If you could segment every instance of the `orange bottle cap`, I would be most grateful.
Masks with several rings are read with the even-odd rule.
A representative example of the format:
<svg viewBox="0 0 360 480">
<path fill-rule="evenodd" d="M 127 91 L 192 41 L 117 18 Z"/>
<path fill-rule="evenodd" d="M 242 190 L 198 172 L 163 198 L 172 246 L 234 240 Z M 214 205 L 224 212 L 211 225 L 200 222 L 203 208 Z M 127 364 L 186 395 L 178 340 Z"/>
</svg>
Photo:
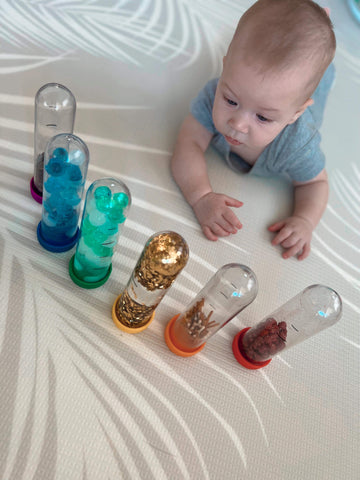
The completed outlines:
<svg viewBox="0 0 360 480">
<path fill-rule="evenodd" d="M 176 345 L 174 341 L 174 337 L 172 331 L 173 326 L 180 314 L 177 314 L 169 321 L 166 327 L 165 332 L 165 340 L 168 347 L 172 352 L 179 356 L 185 357 L 189 357 L 194 355 L 200 352 L 204 347 L 206 343 L 204 343 L 195 349 L 191 351 L 186 351 L 182 350 Z"/>
</svg>

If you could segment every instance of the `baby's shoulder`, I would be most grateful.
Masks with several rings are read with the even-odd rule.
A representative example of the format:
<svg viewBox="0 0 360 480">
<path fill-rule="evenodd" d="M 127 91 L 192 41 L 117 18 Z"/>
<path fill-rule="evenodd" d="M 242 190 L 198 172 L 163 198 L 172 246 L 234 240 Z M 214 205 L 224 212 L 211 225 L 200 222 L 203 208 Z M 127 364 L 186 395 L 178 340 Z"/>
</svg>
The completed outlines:
<svg viewBox="0 0 360 480">
<path fill-rule="evenodd" d="M 318 129 L 312 113 L 307 109 L 295 122 L 291 124 L 286 126 L 280 133 L 275 140 L 281 148 L 282 144 L 286 145 L 288 149 L 294 149 L 296 150 L 306 145 L 319 135 Z"/>
<path fill-rule="evenodd" d="M 219 78 L 213 78 L 206 83 L 200 93 L 201 95 L 201 93 L 208 98 L 212 100 L 214 99 L 216 92 L 217 87 L 219 80 Z"/>
<path fill-rule="evenodd" d="M 310 112 L 305 111 L 303 115 L 292 124 L 286 126 L 271 143 L 267 148 L 265 154 L 268 160 L 270 158 L 272 163 L 282 168 L 289 163 L 295 162 L 297 158 L 304 158 L 304 156 L 310 156 L 320 149 L 320 135 L 313 118 Z"/>
</svg>

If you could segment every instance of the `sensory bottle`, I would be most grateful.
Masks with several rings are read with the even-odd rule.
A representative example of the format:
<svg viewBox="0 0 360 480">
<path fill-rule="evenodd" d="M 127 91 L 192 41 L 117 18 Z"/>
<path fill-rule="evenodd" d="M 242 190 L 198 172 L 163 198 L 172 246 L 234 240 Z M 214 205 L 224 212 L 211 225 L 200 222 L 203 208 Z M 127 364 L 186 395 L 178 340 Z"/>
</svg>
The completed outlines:
<svg viewBox="0 0 360 480">
<path fill-rule="evenodd" d="M 268 365 L 272 357 L 309 338 L 334 324 L 340 319 L 342 311 L 342 302 L 340 296 L 331 288 L 317 284 L 308 287 L 254 326 L 243 329 L 235 336 L 232 345 L 234 354 L 239 363 L 249 369 L 257 369 Z"/>
<path fill-rule="evenodd" d="M 112 257 L 117 244 L 121 228 L 127 217 L 131 202 L 131 195 L 127 187 L 122 181 L 112 178 L 102 178 L 92 183 L 87 192 L 80 230 L 80 236 L 75 253 L 69 264 L 69 272 L 72 279 L 77 285 L 87 289 L 96 288 L 104 284 L 108 279 L 112 270 Z"/>
<path fill-rule="evenodd" d="M 51 139 L 45 151 L 44 182 L 42 217 L 37 229 L 38 242 L 46 249 L 55 252 L 63 252 L 72 248 L 77 242 L 79 235 L 79 230 L 78 226 L 81 202 L 83 195 L 89 160 L 89 154 L 87 146 L 80 138 L 70 134 L 59 134 Z"/>
<path fill-rule="evenodd" d="M 60 133 L 73 133 L 74 124 L 76 109 L 76 103 L 75 98 L 71 91 L 64 86 L 57 83 L 48 83 L 41 87 L 38 91 L 35 97 L 35 118 L 34 141 L 34 175 L 31 180 L 30 185 L 31 196 L 38 202 L 42 204 L 43 186 L 44 155 L 46 147 L 51 138 Z"/>
<path fill-rule="evenodd" d="M 188 357 L 200 352 L 205 346 L 206 341 L 229 322 L 255 299 L 258 289 L 258 285 L 256 277 L 252 270 L 247 266 L 235 263 L 231 263 L 220 268 L 182 313 L 175 316 L 169 321 L 165 331 L 165 340 L 170 350 L 179 356 Z"/>
<path fill-rule="evenodd" d="M 347 0 L 350 10 L 356 20 L 360 23 L 360 0 Z"/>
<path fill-rule="evenodd" d="M 124 291 L 118 296 L 113 305 L 112 316 L 115 326 L 128 333 L 137 333 L 147 328 L 153 320 L 156 308 L 181 271 L 186 265 L 189 255 L 188 245 L 180 235 L 172 231 L 164 231 L 155 234 L 148 239 Z"/>
</svg>

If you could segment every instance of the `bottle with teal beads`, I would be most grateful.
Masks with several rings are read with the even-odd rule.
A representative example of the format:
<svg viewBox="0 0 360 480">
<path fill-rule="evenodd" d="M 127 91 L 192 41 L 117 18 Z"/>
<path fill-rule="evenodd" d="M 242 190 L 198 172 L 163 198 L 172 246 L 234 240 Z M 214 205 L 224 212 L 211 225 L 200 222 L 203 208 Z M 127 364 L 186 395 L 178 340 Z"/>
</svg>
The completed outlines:
<svg viewBox="0 0 360 480">
<path fill-rule="evenodd" d="M 70 277 L 79 287 L 90 289 L 99 287 L 107 281 L 112 271 L 112 259 L 121 229 L 127 217 L 131 204 L 131 195 L 127 186 L 120 180 L 113 178 L 101 178 L 92 183 L 87 192 L 80 230 L 80 236 L 74 256 L 70 259 L 69 268 Z"/>
</svg>

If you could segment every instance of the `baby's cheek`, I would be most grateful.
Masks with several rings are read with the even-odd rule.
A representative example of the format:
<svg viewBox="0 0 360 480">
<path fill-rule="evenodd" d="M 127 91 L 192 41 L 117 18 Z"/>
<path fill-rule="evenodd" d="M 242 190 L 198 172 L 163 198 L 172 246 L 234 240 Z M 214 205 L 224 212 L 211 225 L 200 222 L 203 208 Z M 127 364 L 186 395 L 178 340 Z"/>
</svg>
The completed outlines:
<svg viewBox="0 0 360 480">
<path fill-rule="evenodd" d="M 219 123 L 219 118 L 220 116 L 218 108 L 217 108 L 215 103 L 213 108 L 212 115 L 212 116 L 215 127 L 218 129 Z"/>
</svg>

